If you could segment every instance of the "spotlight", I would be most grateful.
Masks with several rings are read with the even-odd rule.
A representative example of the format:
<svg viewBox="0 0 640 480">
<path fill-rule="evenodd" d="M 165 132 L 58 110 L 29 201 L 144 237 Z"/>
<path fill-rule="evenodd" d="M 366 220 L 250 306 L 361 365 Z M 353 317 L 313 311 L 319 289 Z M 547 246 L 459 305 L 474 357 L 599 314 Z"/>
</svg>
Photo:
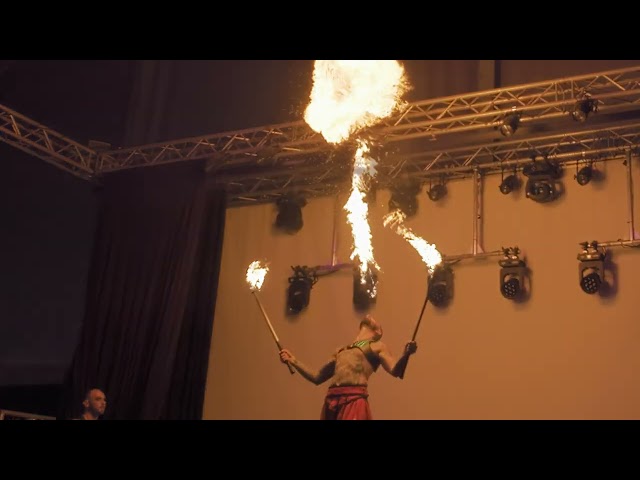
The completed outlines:
<svg viewBox="0 0 640 480">
<path fill-rule="evenodd" d="M 275 223 L 276 228 L 280 229 L 290 234 L 293 234 L 299 231 L 303 225 L 302 213 L 301 208 L 306 205 L 306 200 L 300 196 L 292 194 L 286 194 L 278 199 L 276 203 L 278 208 L 278 212 Z"/>
<path fill-rule="evenodd" d="M 317 282 L 317 278 L 313 270 L 305 266 L 291 267 L 294 272 L 293 276 L 289 277 L 289 285 L 287 299 L 287 314 L 294 315 L 298 314 L 309 305 L 312 286 Z"/>
<path fill-rule="evenodd" d="M 519 258 L 519 250 L 517 246 L 516 248 L 503 248 L 504 255 L 503 259 L 499 261 L 499 265 L 502 267 L 500 271 L 500 291 L 505 298 L 512 300 L 518 299 L 524 297 L 524 280 L 526 273 L 526 263 Z"/>
<path fill-rule="evenodd" d="M 417 212 L 418 207 L 417 196 L 419 194 L 421 186 L 417 180 L 408 177 L 404 177 L 391 187 L 391 196 L 388 205 L 389 211 L 400 210 L 408 217 L 414 216 Z"/>
<path fill-rule="evenodd" d="M 597 241 L 585 242 L 581 243 L 583 250 L 578 256 L 579 264 L 579 278 L 581 289 L 588 294 L 594 294 L 598 292 L 604 280 L 604 266 L 605 254 L 598 249 Z"/>
<path fill-rule="evenodd" d="M 572 118 L 576 121 L 581 122 L 585 122 L 591 112 L 597 112 L 597 105 L 596 101 L 590 98 L 584 98 L 577 101 L 571 113 Z"/>
<path fill-rule="evenodd" d="M 429 189 L 428 194 L 429 199 L 433 201 L 437 201 L 444 197 L 447 193 L 447 189 L 444 183 L 441 183 L 434 186 Z"/>
<path fill-rule="evenodd" d="M 579 170 L 575 176 L 577 183 L 582 186 L 587 185 L 591 181 L 593 174 L 593 169 L 591 165 L 583 167 Z"/>
<path fill-rule="evenodd" d="M 519 184 L 518 178 L 514 173 L 502 179 L 499 189 L 502 194 L 506 195 L 510 193 L 514 190 L 518 188 Z"/>
<path fill-rule="evenodd" d="M 453 294 L 453 273 L 451 267 L 442 264 L 434 269 L 434 272 L 429 282 L 428 300 L 435 306 L 439 308 L 446 307 L 452 298 Z"/>
<path fill-rule="evenodd" d="M 556 187 L 556 180 L 561 176 L 562 172 L 561 168 L 557 165 L 547 160 L 543 162 L 534 162 L 523 167 L 523 174 L 528 177 L 525 188 L 527 198 L 540 203 L 546 203 L 555 200 L 560 193 Z"/>
<path fill-rule="evenodd" d="M 499 131 L 503 136 L 508 137 L 514 134 L 519 126 L 520 122 L 520 114 L 516 113 L 512 113 L 505 116 L 502 121 L 499 127 Z"/>
<path fill-rule="evenodd" d="M 353 304 L 358 311 L 366 311 L 370 306 L 376 302 L 377 292 L 377 284 L 378 278 L 375 271 L 368 271 L 364 283 L 362 281 L 362 277 L 359 269 L 354 270 L 353 285 Z"/>
<path fill-rule="evenodd" d="M 556 192 L 553 184 L 548 179 L 539 179 L 535 180 L 529 179 L 526 185 L 526 196 L 531 199 L 539 203 L 545 203 L 554 200 L 556 196 Z"/>
</svg>

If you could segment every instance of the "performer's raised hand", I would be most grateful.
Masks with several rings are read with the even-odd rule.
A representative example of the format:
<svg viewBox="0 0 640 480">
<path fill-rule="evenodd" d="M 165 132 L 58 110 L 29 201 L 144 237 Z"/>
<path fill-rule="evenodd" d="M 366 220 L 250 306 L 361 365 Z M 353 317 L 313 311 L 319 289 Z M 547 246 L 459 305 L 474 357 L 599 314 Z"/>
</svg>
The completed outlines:
<svg viewBox="0 0 640 480">
<path fill-rule="evenodd" d="M 410 355 L 416 352 L 417 350 L 417 344 L 415 341 L 411 341 L 407 343 L 405 347 L 405 353 L 406 355 Z"/>
<path fill-rule="evenodd" d="M 283 363 L 288 363 L 293 361 L 294 357 L 291 353 L 291 352 L 286 349 L 282 349 L 281 351 L 280 349 L 280 358 Z"/>
</svg>

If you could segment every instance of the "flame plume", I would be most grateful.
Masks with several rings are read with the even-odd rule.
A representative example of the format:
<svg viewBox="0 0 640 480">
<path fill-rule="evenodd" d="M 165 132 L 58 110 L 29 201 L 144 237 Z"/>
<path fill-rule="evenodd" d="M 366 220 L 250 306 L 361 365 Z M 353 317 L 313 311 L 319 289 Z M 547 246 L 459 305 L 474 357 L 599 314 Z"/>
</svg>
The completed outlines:
<svg viewBox="0 0 640 480">
<path fill-rule="evenodd" d="M 323 135 L 328 143 L 340 144 L 352 137 L 357 136 L 366 128 L 374 125 L 403 107 L 402 96 L 409 88 L 404 69 L 397 60 L 317 60 L 314 67 L 313 80 L 314 84 L 304 118 L 311 128 Z M 351 260 L 358 259 L 361 281 L 363 285 L 368 283 L 374 271 L 380 269 L 374 258 L 368 216 L 368 205 L 364 202 L 372 181 L 376 177 L 375 160 L 368 155 L 370 148 L 368 143 L 361 136 L 356 138 L 357 149 L 355 153 L 350 197 L 344 207 L 348 214 L 348 220 L 352 228 L 353 242 Z M 373 298 L 376 294 L 375 283 L 373 287 L 368 293 Z"/>
<path fill-rule="evenodd" d="M 385 227 L 392 225 L 395 229 L 396 233 L 404 238 L 407 242 L 411 244 L 421 257 L 428 269 L 429 275 L 432 275 L 434 270 L 442 261 L 442 256 L 434 244 L 430 244 L 423 239 L 413 233 L 409 228 L 404 225 L 406 215 L 398 209 L 384 216 L 383 222 Z"/>
<path fill-rule="evenodd" d="M 251 286 L 251 290 L 258 291 L 260 290 L 264 281 L 265 277 L 269 270 L 268 266 L 260 261 L 256 260 L 250 264 L 247 270 L 246 277 L 246 281 Z"/>
</svg>

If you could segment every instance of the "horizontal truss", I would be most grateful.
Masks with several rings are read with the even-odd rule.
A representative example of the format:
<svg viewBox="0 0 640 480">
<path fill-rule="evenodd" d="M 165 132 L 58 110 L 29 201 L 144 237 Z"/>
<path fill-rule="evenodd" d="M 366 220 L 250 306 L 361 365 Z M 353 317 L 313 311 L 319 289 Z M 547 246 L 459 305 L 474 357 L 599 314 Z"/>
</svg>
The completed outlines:
<svg viewBox="0 0 640 480">
<path fill-rule="evenodd" d="M 640 110 L 640 66 L 631 68 L 409 103 L 397 114 L 365 132 L 359 132 L 381 146 L 377 180 L 380 185 L 389 185 L 401 174 L 423 179 L 439 176 L 464 176 L 476 169 L 495 171 L 529 162 L 538 157 L 553 159 L 561 163 L 578 160 L 595 161 L 616 157 L 639 144 L 640 120 L 613 120 L 612 124 L 586 129 L 579 123 L 572 132 L 540 134 L 541 129 L 519 130 L 514 136 L 496 143 L 485 138 L 470 141 L 468 134 L 496 128 L 507 113 L 517 111 L 523 125 L 551 124 L 568 115 L 578 99 L 587 94 L 598 104 L 598 114 Z M 95 179 L 106 173 L 131 168 L 206 159 L 211 176 L 228 189 L 230 206 L 273 201 L 285 193 L 294 190 L 309 196 L 327 195 L 348 187 L 354 145 L 332 146 L 303 122 L 296 122 L 101 152 L 86 147 L 0 104 L 0 140 L 84 179 Z M 430 142 L 409 153 L 392 153 L 384 147 L 402 142 L 408 145 L 417 138 Z M 451 139 L 448 149 L 432 140 Z"/>
<path fill-rule="evenodd" d="M 486 173 L 517 169 L 530 162 L 546 159 L 562 164 L 572 162 L 594 162 L 622 157 L 630 150 L 635 153 L 640 141 L 640 121 L 634 123 L 613 127 L 603 130 L 590 130 L 577 133 L 551 135 L 527 140 L 505 142 L 498 145 L 489 144 L 421 155 L 414 158 L 403 158 L 397 161 L 383 160 L 377 166 L 377 184 L 381 187 L 390 187 L 397 177 L 406 175 L 422 181 L 435 177 L 462 177 L 470 175 L 476 169 Z M 293 168 L 273 169 L 252 177 L 250 182 L 246 177 L 218 176 L 217 181 L 227 185 L 231 203 L 238 205 L 274 201 L 286 191 L 296 191 L 307 196 L 323 196 L 345 191 L 350 185 L 350 171 L 346 162 L 309 160 Z"/>
</svg>

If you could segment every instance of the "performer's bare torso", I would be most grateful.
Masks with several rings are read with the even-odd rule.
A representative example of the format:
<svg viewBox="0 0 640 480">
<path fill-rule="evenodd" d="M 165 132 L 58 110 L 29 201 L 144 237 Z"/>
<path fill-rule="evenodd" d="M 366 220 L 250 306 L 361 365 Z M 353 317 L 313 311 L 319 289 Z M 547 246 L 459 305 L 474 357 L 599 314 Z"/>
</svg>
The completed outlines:
<svg viewBox="0 0 640 480">
<path fill-rule="evenodd" d="M 374 371 L 371 365 L 360 348 L 351 347 L 343 349 L 337 352 L 336 357 L 334 374 L 331 380 L 331 384 L 336 386 L 355 385 L 367 385 L 369 378 Z"/>
<path fill-rule="evenodd" d="M 282 349 L 280 353 L 281 361 L 291 365 L 307 380 L 316 385 L 329 381 L 331 386 L 366 386 L 371 375 L 381 366 L 387 372 L 393 376 L 398 377 L 410 354 L 415 352 L 415 342 L 407 344 L 405 352 L 400 360 L 396 360 L 384 343 L 380 341 L 382 336 L 382 328 L 376 323 L 374 319 L 367 315 L 361 323 L 360 330 L 353 343 L 337 350 L 327 362 L 317 371 L 310 368 L 299 361 L 287 349 Z"/>
</svg>

